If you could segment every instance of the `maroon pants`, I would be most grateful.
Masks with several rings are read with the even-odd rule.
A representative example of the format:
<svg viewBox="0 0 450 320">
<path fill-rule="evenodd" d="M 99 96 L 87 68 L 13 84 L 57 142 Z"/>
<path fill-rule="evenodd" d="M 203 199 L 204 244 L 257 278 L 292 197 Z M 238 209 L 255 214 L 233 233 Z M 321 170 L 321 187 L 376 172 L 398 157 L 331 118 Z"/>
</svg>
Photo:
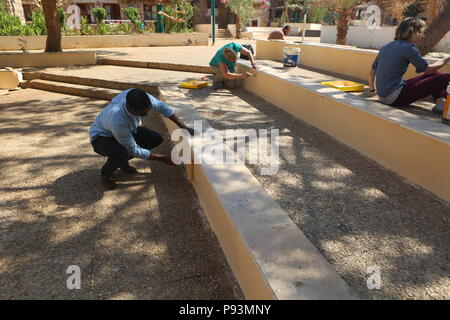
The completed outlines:
<svg viewBox="0 0 450 320">
<path fill-rule="evenodd" d="M 446 89 L 450 81 L 450 74 L 446 74 L 440 73 L 436 71 L 436 72 L 428 74 L 424 74 L 407 80 L 405 85 L 402 89 L 398 97 L 391 105 L 397 107 L 403 107 L 408 105 L 416 101 L 427 97 L 428 96 L 432 95 L 434 99 L 442 97 L 446 97 L 447 94 Z"/>
</svg>

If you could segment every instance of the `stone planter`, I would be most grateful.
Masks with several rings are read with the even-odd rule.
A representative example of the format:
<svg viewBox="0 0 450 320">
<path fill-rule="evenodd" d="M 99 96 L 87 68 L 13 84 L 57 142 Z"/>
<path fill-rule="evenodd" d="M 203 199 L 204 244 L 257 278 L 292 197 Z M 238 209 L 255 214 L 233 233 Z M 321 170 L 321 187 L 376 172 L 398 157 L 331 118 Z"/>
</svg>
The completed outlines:
<svg viewBox="0 0 450 320">
<path fill-rule="evenodd" d="M 208 45 L 208 35 L 205 33 L 174 33 L 170 34 L 152 33 L 151 34 L 115 35 L 105 35 L 63 36 L 61 42 L 63 49 L 77 49 L 96 48 L 119 47 L 137 47 L 160 46 L 176 46 L 199 45 Z M 36 50 L 45 50 L 46 36 L 0 36 L 0 50 L 3 51 Z"/>
<path fill-rule="evenodd" d="M 22 79 L 22 75 L 20 71 L 8 68 L 6 69 L 0 69 L 0 88 L 1 90 L 5 90 L 17 88 L 19 84 Z"/>
</svg>

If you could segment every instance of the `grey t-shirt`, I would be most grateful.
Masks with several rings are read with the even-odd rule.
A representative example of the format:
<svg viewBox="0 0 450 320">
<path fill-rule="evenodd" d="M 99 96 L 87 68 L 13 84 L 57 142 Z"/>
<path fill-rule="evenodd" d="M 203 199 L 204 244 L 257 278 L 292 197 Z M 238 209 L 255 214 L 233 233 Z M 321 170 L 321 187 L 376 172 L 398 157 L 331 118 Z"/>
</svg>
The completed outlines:
<svg viewBox="0 0 450 320">
<path fill-rule="evenodd" d="M 416 47 L 412 42 L 401 40 L 394 40 L 381 48 L 371 68 L 376 71 L 376 89 L 381 101 L 388 104 L 394 102 L 401 90 L 398 90 L 405 86 L 405 80 L 401 77 L 406 73 L 409 63 L 413 64 L 416 68 L 416 73 L 424 72 L 428 68 L 428 63 L 420 54 Z M 388 102 L 394 95 L 395 97 L 394 101 Z"/>
</svg>

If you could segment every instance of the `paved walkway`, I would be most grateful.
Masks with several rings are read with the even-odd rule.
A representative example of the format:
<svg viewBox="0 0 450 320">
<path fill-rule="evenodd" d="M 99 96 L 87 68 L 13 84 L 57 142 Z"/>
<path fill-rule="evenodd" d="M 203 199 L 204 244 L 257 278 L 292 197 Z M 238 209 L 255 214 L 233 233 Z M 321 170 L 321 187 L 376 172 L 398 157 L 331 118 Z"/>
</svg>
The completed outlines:
<svg viewBox="0 0 450 320">
<path fill-rule="evenodd" d="M 2 182 L 0 189 L 0 299 L 239 299 L 243 297 L 226 261 L 217 240 L 204 219 L 194 190 L 185 178 L 181 167 L 169 167 L 161 163 L 132 160 L 132 164 L 138 167 L 141 174 L 131 177 L 118 174 L 119 183 L 116 191 L 102 192 L 99 170 L 105 160 L 94 153 L 88 142 L 87 130 L 98 112 L 106 102 L 30 89 L 25 89 L 0 97 L 0 137 L 2 144 L 0 155 L 0 178 Z M 71 264 L 81 267 L 81 290 L 67 290 L 66 281 L 69 276 L 66 271 Z M 154 117 L 148 117 L 145 124 L 161 132 L 165 132 L 161 121 Z M 161 151 L 169 151 L 166 135 Z"/>
</svg>

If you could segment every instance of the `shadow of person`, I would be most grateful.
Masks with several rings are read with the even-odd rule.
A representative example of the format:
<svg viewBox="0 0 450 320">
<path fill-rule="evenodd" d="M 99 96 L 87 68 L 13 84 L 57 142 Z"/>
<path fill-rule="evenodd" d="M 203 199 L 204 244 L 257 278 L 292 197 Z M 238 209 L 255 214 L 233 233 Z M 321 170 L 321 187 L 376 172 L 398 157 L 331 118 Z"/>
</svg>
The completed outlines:
<svg viewBox="0 0 450 320">
<path fill-rule="evenodd" d="M 60 177 L 54 181 L 52 188 L 52 194 L 55 198 L 56 204 L 67 206 L 86 206 L 96 202 L 103 198 L 103 189 L 100 177 L 100 171 L 97 169 L 86 169 L 84 170 L 76 171 Z"/>
</svg>

